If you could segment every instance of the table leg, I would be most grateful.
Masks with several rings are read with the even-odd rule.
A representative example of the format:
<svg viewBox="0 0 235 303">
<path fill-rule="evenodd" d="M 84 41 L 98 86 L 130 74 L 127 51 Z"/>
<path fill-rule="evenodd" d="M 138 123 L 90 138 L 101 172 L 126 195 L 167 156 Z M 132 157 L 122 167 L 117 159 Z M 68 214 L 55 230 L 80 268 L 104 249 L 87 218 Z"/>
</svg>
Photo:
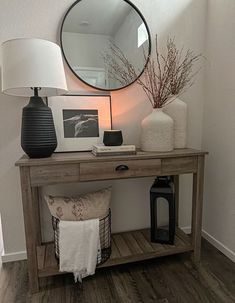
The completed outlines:
<svg viewBox="0 0 235 303">
<path fill-rule="evenodd" d="M 41 245 L 42 239 L 41 234 L 41 230 L 40 213 L 40 205 L 39 207 L 40 199 L 40 195 L 39 188 L 37 187 L 33 187 L 32 189 L 31 187 L 33 198 L 34 204 L 33 206 L 35 222 L 35 226 L 36 238 L 37 245 Z"/>
<path fill-rule="evenodd" d="M 29 168 L 27 167 L 21 167 L 20 170 L 21 181 L 22 197 L 24 217 L 25 233 L 26 238 L 27 258 L 28 265 L 29 285 L 31 293 L 39 292 L 38 268 L 37 263 L 37 253 L 36 248 L 40 241 L 39 236 L 38 229 L 38 225 L 37 204 L 38 206 L 37 196 L 38 192 L 31 187 L 30 181 Z"/>
<path fill-rule="evenodd" d="M 179 175 L 174 175 L 176 176 L 173 176 L 174 185 L 175 195 L 175 206 L 176 222 L 176 227 L 180 226 L 179 225 Z"/>
<path fill-rule="evenodd" d="M 193 194 L 192 215 L 192 242 L 194 249 L 193 253 L 192 258 L 196 266 L 197 265 L 198 265 L 200 261 L 201 247 L 201 240 L 202 220 L 202 216 L 203 196 L 204 174 L 204 156 L 198 156 L 198 158 L 197 173 L 193 173 Z"/>
</svg>

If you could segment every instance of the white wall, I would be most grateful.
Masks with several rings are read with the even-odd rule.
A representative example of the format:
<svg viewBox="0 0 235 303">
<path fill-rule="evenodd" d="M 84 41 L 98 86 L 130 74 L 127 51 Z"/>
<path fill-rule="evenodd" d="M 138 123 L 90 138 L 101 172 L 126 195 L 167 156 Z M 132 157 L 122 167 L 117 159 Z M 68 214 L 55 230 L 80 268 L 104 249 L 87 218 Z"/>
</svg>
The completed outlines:
<svg viewBox="0 0 235 303">
<path fill-rule="evenodd" d="M 235 262 L 235 84 L 235 4 L 234 0 L 209 0 L 208 7 L 207 60 L 207 84 L 206 99 L 204 111 L 204 120 L 203 147 L 210 152 L 206 165 L 205 186 L 204 217 L 204 230 L 222 244 L 232 251 L 228 252 Z"/>
<path fill-rule="evenodd" d="M 142 46 L 142 47 L 138 48 L 138 29 L 141 24 L 142 24 L 142 20 L 137 13 L 133 10 L 131 10 L 129 14 L 128 14 L 116 33 L 114 34 L 113 38 L 114 42 L 122 51 L 129 60 L 135 67 L 136 70 L 140 70 L 143 66 L 144 58 L 143 53 L 143 46 L 147 55 L 148 53 L 148 41 L 145 42 Z"/>
<path fill-rule="evenodd" d="M 20 195 L 20 186 L 18 169 L 13 166 L 22 153 L 20 146 L 20 131 L 21 109 L 28 101 L 23 98 L 11 97 L 0 94 L 0 188 L 1 196 L 0 204 L 2 217 L 5 252 L 9 254 L 25 250 L 25 243 L 22 210 Z M 204 52 L 205 25 L 206 15 L 206 0 L 152 0 L 146 1 L 136 0 L 132 2 L 143 12 L 152 34 L 158 33 L 161 42 L 169 35 L 174 35 L 178 41 L 198 52 Z M 31 0 L 2 0 L 0 4 L 0 43 L 5 40 L 18 37 L 38 37 L 58 42 L 58 34 L 62 18 L 66 10 L 73 0 L 65 0 L 61 1 L 51 0 L 46 1 L 42 0 L 35 1 Z M 149 205 L 148 192 L 152 179 L 147 178 L 138 180 L 118 181 L 113 182 L 114 191 L 112 204 L 113 210 L 113 222 L 114 228 L 119 230 L 139 228 L 149 225 Z M 123 129 L 125 142 L 139 145 L 139 137 L 140 121 L 152 110 L 139 86 L 133 85 L 131 87 L 112 93 L 114 127 Z M 188 141 L 190 146 L 201 148 L 202 121 L 204 97 L 204 74 L 202 70 L 195 85 L 184 97 L 189 107 L 189 122 Z M 181 224 L 187 226 L 190 222 L 190 178 L 182 178 L 181 205 Z M 63 188 L 49 188 L 54 192 L 86 191 L 95 188 L 103 187 L 104 183 L 67 186 Z M 69 89 L 74 90 L 91 90 L 77 80 L 66 67 Z M 43 231 L 47 235 L 48 231 Z"/>
<path fill-rule="evenodd" d="M 109 42 L 110 37 L 106 35 L 85 34 L 68 32 L 63 32 L 63 44 L 66 45 L 66 53 L 67 57 L 72 66 L 90 67 L 103 68 L 104 66 L 104 62 L 102 56 Z"/>
</svg>

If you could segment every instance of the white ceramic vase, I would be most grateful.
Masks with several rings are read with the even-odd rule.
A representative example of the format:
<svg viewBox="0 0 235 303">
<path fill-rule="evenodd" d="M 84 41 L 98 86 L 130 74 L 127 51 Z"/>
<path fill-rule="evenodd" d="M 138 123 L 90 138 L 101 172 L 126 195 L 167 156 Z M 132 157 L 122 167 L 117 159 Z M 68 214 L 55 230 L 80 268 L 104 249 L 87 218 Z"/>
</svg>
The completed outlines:
<svg viewBox="0 0 235 303">
<path fill-rule="evenodd" d="M 171 102 L 164 107 L 163 111 L 173 119 L 174 123 L 174 148 L 186 148 L 187 142 L 187 104 L 178 98 L 176 98 Z"/>
<path fill-rule="evenodd" d="M 141 124 L 141 149 L 144 151 L 150 151 L 165 152 L 173 150 L 173 140 L 174 124 L 173 119 L 163 112 L 163 109 L 153 109 L 152 113 L 143 120 Z"/>
</svg>

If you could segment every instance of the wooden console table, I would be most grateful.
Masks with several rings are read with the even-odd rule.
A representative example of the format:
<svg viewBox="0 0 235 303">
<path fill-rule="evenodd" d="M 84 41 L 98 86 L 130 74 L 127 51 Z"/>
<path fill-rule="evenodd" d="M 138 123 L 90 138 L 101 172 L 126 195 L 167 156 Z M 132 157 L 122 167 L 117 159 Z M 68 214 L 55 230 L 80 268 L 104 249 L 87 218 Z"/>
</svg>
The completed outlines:
<svg viewBox="0 0 235 303">
<path fill-rule="evenodd" d="M 203 191 L 204 160 L 206 152 L 190 149 L 181 149 L 166 153 L 153 153 L 139 152 L 135 155 L 123 156 L 94 157 L 91 153 L 87 152 L 75 153 L 58 153 L 49 158 L 39 159 L 29 159 L 24 155 L 16 164 L 20 169 L 23 208 L 28 262 L 29 285 L 32 293 L 39 292 L 39 278 L 60 274 L 57 262 L 54 256 L 54 248 L 53 243 L 42 243 L 39 205 L 40 187 L 51 184 L 55 184 L 90 181 L 119 179 L 143 177 L 167 175 L 173 175 L 176 189 L 177 219 L 177 223 L 175 245 L 163 245 L 150 242 L 150 234 L 148 229 L 121 233 L 112 235 L 112 254 L 109 260 L 99 267 L 105 267 L 174 254 L 190 251 L 192 252 L 193 259 L 196 264 L 200 261 L 201 237 L 202 213 Z M 179 174 L 193 173 L 192 225 L 192 232 L 191 236 L 186 235 L 178 226 L 178 199 Z M 115 170 L 120 165 L 126 165 L 126 170 Z"/>
</svg>

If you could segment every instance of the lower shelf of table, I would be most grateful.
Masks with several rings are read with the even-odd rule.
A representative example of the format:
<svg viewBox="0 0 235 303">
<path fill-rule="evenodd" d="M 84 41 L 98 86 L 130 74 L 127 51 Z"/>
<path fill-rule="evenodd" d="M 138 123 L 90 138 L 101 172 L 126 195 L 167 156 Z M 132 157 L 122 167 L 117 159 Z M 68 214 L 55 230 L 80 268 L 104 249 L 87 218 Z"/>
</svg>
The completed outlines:
<svg viewBox="0 0 235 303">
<path fill-rule="evenodd" d="M 125 232 L 114 234 L 112 234 L 112 253 L 110 258 L 104 263 L 97 267 L 107 267 L 144 260 L 155 258 L 157 257 L 171 255 L 194 250 L 191 243 L 191 238 L 178 228 L 177 227 L 175 240 L 175 244 L 173 245 L 151 243 L 150 238 L 150 230 L 148 229 Z M 64 273 L 59 272 L 58 263 L 55 257 L 54 248 L 54 243 L 46 243 L 37 247 L 38 273 L 38 277 L 45 277 Z"/>
</svg>

